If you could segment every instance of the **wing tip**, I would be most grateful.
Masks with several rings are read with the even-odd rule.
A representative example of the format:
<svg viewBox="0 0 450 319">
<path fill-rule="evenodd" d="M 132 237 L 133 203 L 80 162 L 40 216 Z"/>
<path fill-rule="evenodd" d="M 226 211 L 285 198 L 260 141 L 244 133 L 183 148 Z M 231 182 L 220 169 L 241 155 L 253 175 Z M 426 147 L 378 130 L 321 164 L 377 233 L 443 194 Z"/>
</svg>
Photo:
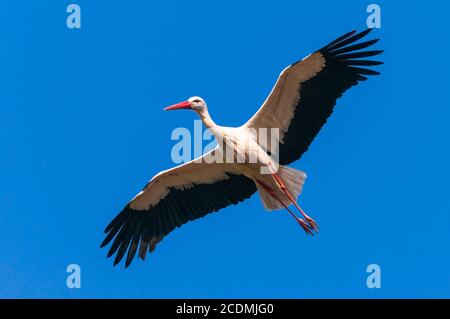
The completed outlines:
<svg viewBox="0 0 450 319">
<path fill-rule="evenodd" d="M 130 265 L 133 259 L 129 260 L 127 258 L 125 265 L 125 269 L 127 269 Z"/>
<path fill-rule="evenodd" d="M 320 51 L 326 49 L 354 35 L 357 31 L 356 29 L 349 32 L 348 32 L 332 41 L 322 48 L 323 49 L 317 50 Z"/>
<path fill-rule="evenodd" d="M 368 28 L 358 33 L 357 34 L 357 30 L 354 30 L 338 38 L 331 42 L 330 43 L 319 50 L 318 51 L 322 53 L 325 53 L 340 49 L 345 47 L 350 44 L 358 41 L 359 40 L 363 38 L 371 32 L 373 28 Z M 373 39 L 375 40 L 370 40 L 365 43 L 369 43 L 369 45 L 368 46 L 375 44 L 380 39 Z"/>
<path fill-rule="evenodd" d="M 110 242 L 105 240 L 107 239 L 105 238 L 100 245 L 100 248 L 103 248 Z"/>
</svg>

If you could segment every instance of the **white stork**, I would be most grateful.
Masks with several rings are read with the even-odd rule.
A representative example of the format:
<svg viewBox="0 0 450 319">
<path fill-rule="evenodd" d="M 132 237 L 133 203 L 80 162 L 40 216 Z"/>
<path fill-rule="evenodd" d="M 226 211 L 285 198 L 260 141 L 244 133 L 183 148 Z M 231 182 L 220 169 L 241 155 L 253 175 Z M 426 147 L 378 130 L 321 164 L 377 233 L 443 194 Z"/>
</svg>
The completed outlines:
<svg viewBox="0 0 450 319">
<path fill-rule="evenodd" d="M 302 60 L 290 65 L 282 71 L 275 85 L 267 99 L 255 115 L 241 127 L 233 128 L 216 125 L 209 115 L 205 101 L 199 97 L 192 97 L 188 100 L 168 107 L 164 110 L 191 109 L 199 115 L 204 124 L 215 136 L 217 140 L 221 139 L 237 153 L 241 152 L 239 144 L 248 143 L 250 147 L 245 148 L 243 156 L 247 160 L 251 154 L 257 156 L 257 163 L 237 163 L 215 162 L 207 159 L 222 150 L 217 148 L 198 159 L 159 173 L 153 177 L 140 193 L 133 198 L 105 229 L 106 237 L 100 246 L 103 247 L 114 239 L 108 253 L 109 258 L 116 252 L 114 265 L 120 262 L 128 250 L 125 267 L 129 266 L 138 250 L 140 259 L 144 260 L 148 251 L 152 252 L 160 241 L 175 228 L 232 204 L 236 204 L 248 198 L 257 190 L 266 210 L 287 209 L 308 235 L 318 230 L 317 224 L 297 205 L 297 199 L 302 189 L 306 176 L 304 172 L 284 166 L 301 157 L 332 113 L 336 101 L 346 90 L 373 75 L 381 73 L 364 67 L 379 65 L 383 62 L 361 59 L 381 54 L 382 50 L 367 51 L 363 50 L 376 43 L 379 39 L 356 43 L 369 33 L 371 28 L 357 34 L 353 31 L 342 36 Z M 254 133 L 257 128 L 279 128 L 279 163 L 275 163 L 265 147 L 260 146 Z M 292 203 L 304 218 L 298 217 L 288 208 Z M 262 174 L 260 170 L 263 166 L 269 168 L 272 173 Z"/>
</svg>

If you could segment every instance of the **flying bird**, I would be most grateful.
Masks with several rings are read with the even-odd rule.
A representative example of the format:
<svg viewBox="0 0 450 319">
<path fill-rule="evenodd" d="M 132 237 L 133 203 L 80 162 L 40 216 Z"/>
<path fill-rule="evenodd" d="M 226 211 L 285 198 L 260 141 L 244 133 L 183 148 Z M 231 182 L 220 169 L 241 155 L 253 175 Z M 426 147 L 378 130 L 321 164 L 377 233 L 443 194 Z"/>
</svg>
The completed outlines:
<svg viewBox="0 0 450 319">
<path fill-rule="evenodd" d="M 281 72 L 275 85 L 260 109 L 243 125 L 235 128 L 219 126 L 212 120 L 204 100 L 196 95 L 185 101 L 165 108 L 165 110 L 190 109 L 197 113 L 205 125 L 223 145 L 229 147 L 236 156 L 241 156 L 245 159 L 244 163 L 211 160 L 226 157 L 224 148 L 218 146 L 201 157 L 157 174 L 148 183 L 105 228 L 106 236 L 100 247 L 104 247 L 112 241 L 107 257 L 115 256 L 114 265 L 118 264 L 126 254 L 125 268 L 129 266 L 137 253 L 143 261 L 148 252 L 153 252 L 156 246 L 163 238 L 177 227 L 233 204 L 237 204 L 258 192 L 265 209 L 270 210 L 286 209 L 306 233 L 311 235 L 319 230 L 317 223 L 303 211 L 297 202 L 306 178 L 306 173 L 286 166 L 302 156 L 332 113 L 337 100 L 345 91 L 372 76 L 380 73 L 367 67 L 379 65 L 383 62 L 366 59 L 384 52 L 380 50 L 364 50 L 376 43 L 378 39 L 360 42 L 372 29 L 357 33 L 353 31 L 338 38 L 305 58 L 290 65 Z M 278 163 L 270 153 L 272 140 L 269 135 L 263 145 L 255 134 L 260 129 L 278 128 Z M 299 213 L 300 217 L 292 211 L 291 204 Z M 262 173 L 262 168 L 267 168 L 268 173 Z M 251 163 L 248 158 L 255 158 Z"/>
</svg>

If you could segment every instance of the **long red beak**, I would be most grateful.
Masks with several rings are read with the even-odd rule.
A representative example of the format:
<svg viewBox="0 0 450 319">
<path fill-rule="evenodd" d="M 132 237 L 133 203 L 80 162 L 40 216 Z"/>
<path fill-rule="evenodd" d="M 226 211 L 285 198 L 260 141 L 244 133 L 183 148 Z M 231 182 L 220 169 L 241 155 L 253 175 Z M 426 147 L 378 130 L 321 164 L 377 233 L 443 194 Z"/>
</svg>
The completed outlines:
<svg viewBox="0 0 450 319">
<path fill-rule="evenodd" d="M 189 101 L 184 101 L 164 108 L 165 111 L 181 109 L 191 109 L 191 102 Z"/>
</svg>

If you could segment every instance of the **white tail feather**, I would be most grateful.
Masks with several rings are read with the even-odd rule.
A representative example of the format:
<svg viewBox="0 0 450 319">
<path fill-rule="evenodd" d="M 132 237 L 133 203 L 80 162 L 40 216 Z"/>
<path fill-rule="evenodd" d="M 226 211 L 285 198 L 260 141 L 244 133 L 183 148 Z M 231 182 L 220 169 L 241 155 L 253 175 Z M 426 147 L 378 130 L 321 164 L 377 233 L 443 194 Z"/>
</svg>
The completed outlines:
<svg viewBox="0 0 450 319">
<path fill-rule="evenodd" d="M 285 166 L 280 166 L 277 174 L 281 179 L 285 185 L 287 190 L 292 197 L 296 200 L 301 193 L 304 184 L 306 179 L 306 173 L 302 171 L 298 170 Z M 276 199 L 260 184 L 256 183 L 257 188 L 262 202 L 263 202 L 265 209 L 270 210 L 277 210 L 282 209 L 285 207 Z M 281 200 L 288 206 L 291 204 L 289 198 L 283 193 L 277 192 L 277 197 Z"/>
</svg>

